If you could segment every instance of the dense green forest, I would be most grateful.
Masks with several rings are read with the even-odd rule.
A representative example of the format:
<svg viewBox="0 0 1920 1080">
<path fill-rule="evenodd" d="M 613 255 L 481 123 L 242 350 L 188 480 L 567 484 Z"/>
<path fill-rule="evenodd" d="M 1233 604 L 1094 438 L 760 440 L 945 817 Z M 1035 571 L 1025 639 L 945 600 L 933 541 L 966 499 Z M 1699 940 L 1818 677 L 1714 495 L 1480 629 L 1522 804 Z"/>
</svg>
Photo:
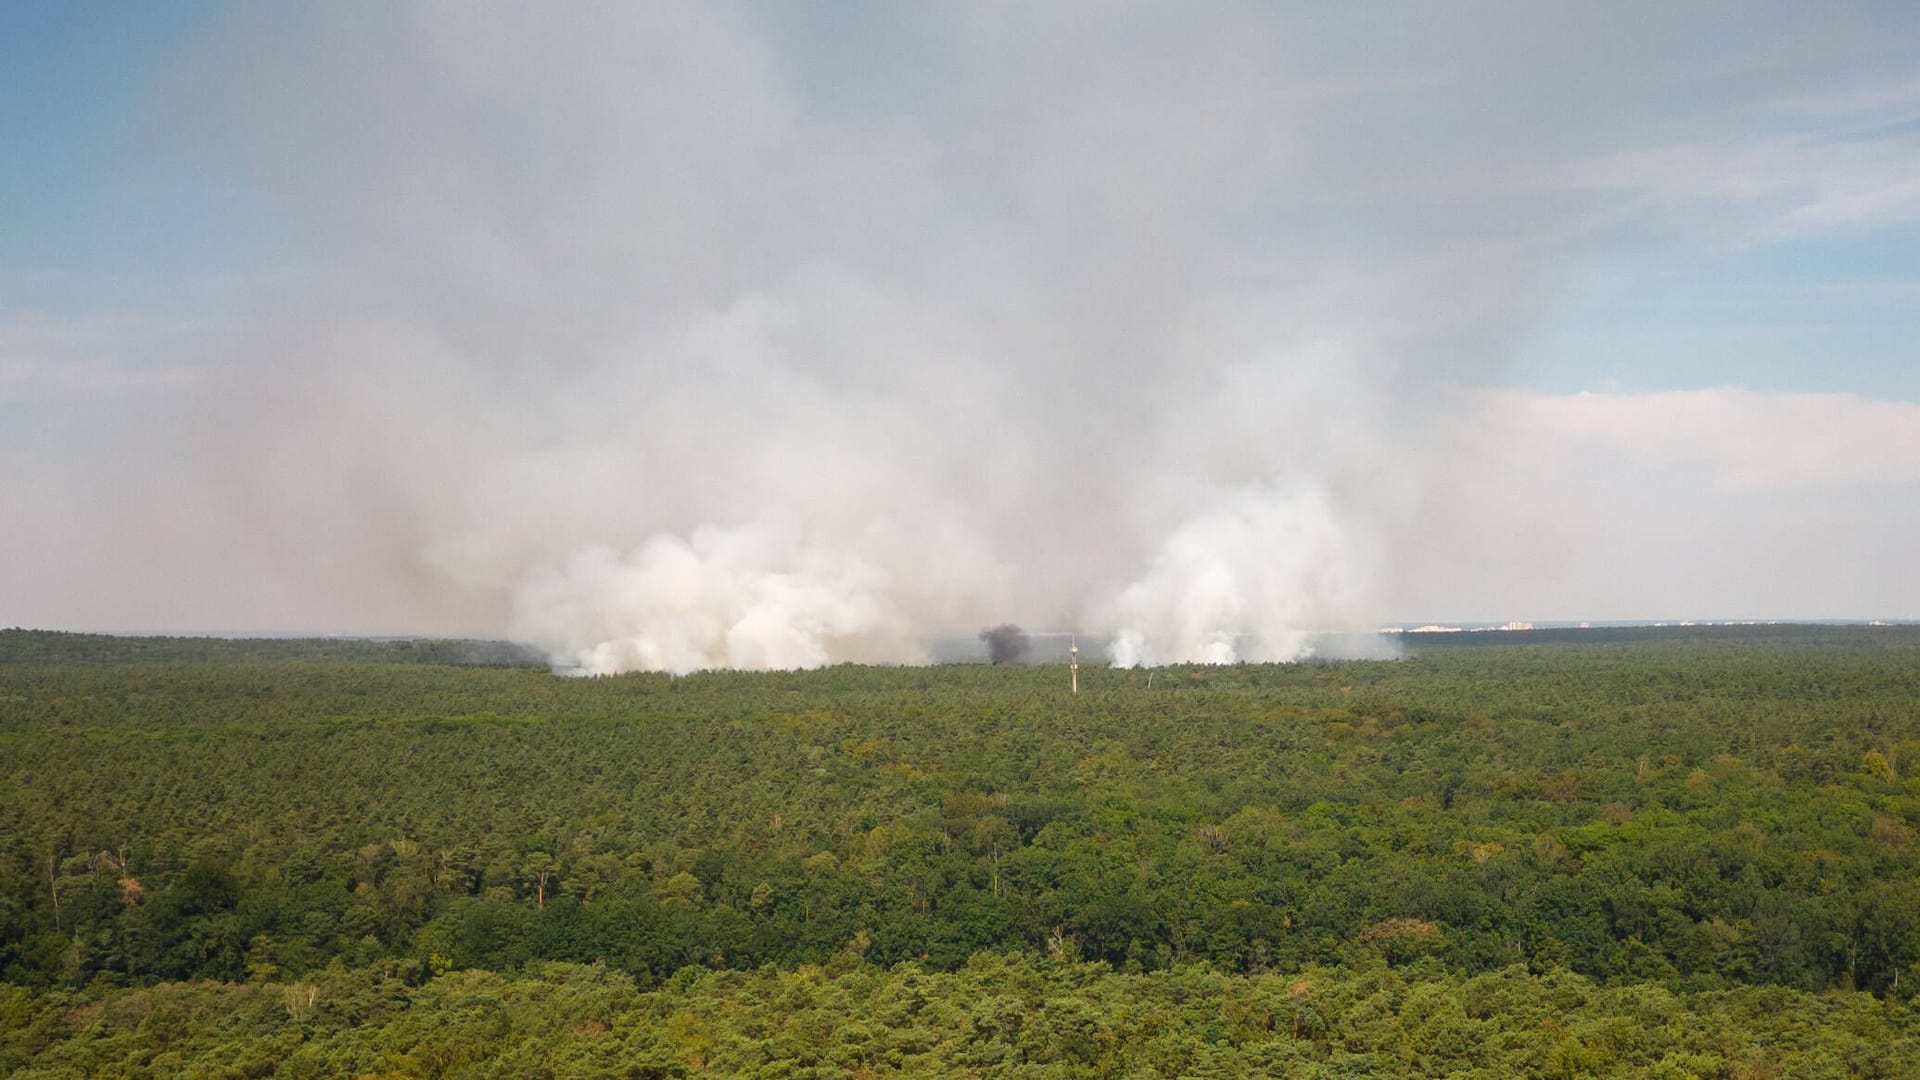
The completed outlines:
<svg viewBox="0 0 1920 1080">
<path fill-rule="evenodd" d="M 1920 979 L 1920 628 L 1753 628 L 1450 635 L 1395 661 L 1083 671 L 1074 697 L 1059 666 L 840 667 L 801 673 L 558 678 L 510 647 L 468 642 L 221 642 L 0 631 L 0 1073 L 23 1076 L 1128 1075 L 1920 1076 L 1913 998 Z"/>
</svg>

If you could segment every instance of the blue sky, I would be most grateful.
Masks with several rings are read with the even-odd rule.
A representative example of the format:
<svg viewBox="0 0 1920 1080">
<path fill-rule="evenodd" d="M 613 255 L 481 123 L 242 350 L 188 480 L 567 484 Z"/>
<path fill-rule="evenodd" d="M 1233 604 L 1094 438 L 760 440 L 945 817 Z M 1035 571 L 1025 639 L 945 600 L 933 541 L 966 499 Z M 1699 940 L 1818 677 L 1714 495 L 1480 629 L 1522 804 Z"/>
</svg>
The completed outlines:
<svg viewBox="0 0 1920 1080">
<path fill-rule="evenodd" d="M 1548 308 L 1518 349 L 1529 384 L 1552 390 L 1664 390 L 1723 385 L 1775 390 L 1845 392 L 1886 399 L 1920 400 L 1920 226 L 1893 225 L 1729 250 L 1675 250 L 1596 258 L 1579 269 L 1567 290 Z"/>
<path fill-rule="evenodd" d="M 219 6 L 200 2 L 43 4 L 8 0 L 0 15 L 0 143 L 10 148 L 0 168 L 0 303 L 8 311 L 74 316 L 121 310 L 199 314 L 231 312 L 241 301 L 240 280 L 285 256 L 275 214 L 248 178 L 235 170 L 215 170 L 169 144 L 161 98 L 166 79 L 192 43 L 212 25 Z"/>
<path fill-rule="evenodd" d="M 652 666 L 912 655 L 905 642 L 1008 619 L 1130 633 L 1147 657 L 1206 657 L 1247 638 L 1282 656 L 1305 628 L 1444 618 L 1920 617 L 1920 578 L 1892 541 L 1920 523 L 1920 4 L 1690 3 L 1139 7 L 794 4 L 0 3 L 0 485 L 39 527 L 0 539 L 0 622 L 85 628 L 427 631 L 533 636 L 561 653 Z"/>
</svg>

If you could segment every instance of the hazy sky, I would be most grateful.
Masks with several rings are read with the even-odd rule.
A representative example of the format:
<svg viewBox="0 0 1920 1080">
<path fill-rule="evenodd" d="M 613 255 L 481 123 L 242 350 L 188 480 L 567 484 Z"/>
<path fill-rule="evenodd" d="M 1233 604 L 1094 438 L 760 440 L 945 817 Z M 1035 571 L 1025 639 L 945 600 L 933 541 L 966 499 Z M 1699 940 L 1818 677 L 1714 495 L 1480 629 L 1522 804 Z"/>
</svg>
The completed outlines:
<svg viewBox="0 0 1920 1080">
<path fill-rule="evenodd" d="M 924 5 L 0 4 L 0 624 L 92 629 L 469 633 L 529 637 L 592 667 L 776 666 L 910 655 L 910 641 L 1008 620 L 1130 634 L 1139 660 L 1294 654 L 1302 631 L 1426 619 L 1920 618 L 1920 5 L 1901 3 Z"/>
</svg>

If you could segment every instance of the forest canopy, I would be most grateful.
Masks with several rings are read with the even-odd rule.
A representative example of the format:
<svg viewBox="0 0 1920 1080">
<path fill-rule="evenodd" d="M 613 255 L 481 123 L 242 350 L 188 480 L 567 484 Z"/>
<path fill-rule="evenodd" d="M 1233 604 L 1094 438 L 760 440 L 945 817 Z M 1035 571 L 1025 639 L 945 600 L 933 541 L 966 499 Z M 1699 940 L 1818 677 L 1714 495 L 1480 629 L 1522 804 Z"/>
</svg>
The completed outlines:
<svg viewBox="0 0 1920 1080">
<path fill-rule="evenodd" d="M 1371 1074 L 1704 1075 L 1911 1075 L 1920 956 L 1920 629 L 1758 628 L 1451 636 L 1394 661 L 1084 671 L 1075 697 L 1060 665 L 970 665 L 570 679 L 490 643 L 130 639 L 0 630 L 0 1071 L 26 1076 L 133 1075 L 852 1075 Z"/>
</svg>

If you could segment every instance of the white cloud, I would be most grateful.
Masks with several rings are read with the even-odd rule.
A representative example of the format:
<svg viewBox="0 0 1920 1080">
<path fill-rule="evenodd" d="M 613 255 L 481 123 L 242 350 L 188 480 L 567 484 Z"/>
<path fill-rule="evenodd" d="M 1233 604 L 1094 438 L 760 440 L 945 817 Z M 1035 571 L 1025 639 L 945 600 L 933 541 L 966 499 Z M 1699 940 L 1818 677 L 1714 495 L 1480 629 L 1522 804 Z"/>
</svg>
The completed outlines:
<svg viewBox="0 0 1920 1080">
<path fill-rule="evenodd" d="M 1430 494 L 1418 528 L 1390 570 L 1398 610 L 1415 619 L 1898 618 L 1920 617 L 1920 576 L 1914 572 L 1910 541 L 1920 528 L 1920 404 L 1833 394 L 1772 393 L 1718 388 L 1676 392 L 1551 394 L 1507 391 L 1469 395 L 1457 417 L 1455 482 Z"/>
<path fill-rule="evenodd" d="M 1875 400 L 1848 394 L 1769 392 L 1723 388 L 1637 393 L 1586 393 L 1555 395 L 1510 391 L 1485 395 L 1478 418 L 1499 444 L 1524 448 L 1532 454 L 1569 456 L 1589 447 L 1603 448 L 1624 460 L 1652 470 L 1702 469 L 1715 485 L 1732 490 L 1761 492 L 1920 482 L 1920 403 Z"/>
</svg>

